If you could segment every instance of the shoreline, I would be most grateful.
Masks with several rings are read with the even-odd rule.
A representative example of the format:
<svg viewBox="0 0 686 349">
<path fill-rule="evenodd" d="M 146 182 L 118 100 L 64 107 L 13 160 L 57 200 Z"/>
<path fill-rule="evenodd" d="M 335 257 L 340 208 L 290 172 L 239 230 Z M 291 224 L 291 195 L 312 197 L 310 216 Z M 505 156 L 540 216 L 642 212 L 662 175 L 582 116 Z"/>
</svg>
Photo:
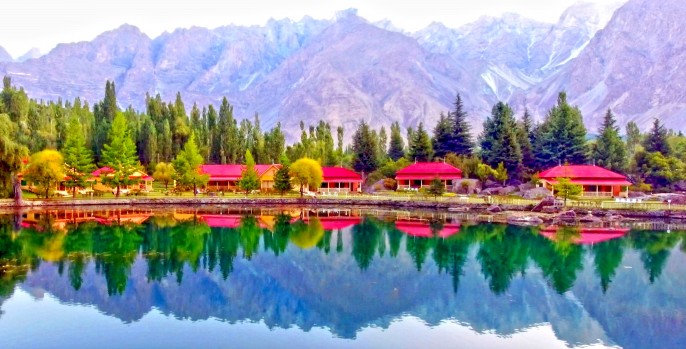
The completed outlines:
<svg viewBox="0 0 686 349">
<path fill-rule="evenodd" d="M 453 201 L 407 200 L 399 200 L 360 198 L 332 199 L 328 198 L 283 198 L 279 197 L 235 198 L 197 197 L 152 198 L 138 197 L 136 198 L 100 199 L 24 200 L 21 205 L 17 205 L 14 200 L 8 199 L 0 200 L 0 208 L 4 211 L 11 211 L 42 208 L 86 208 L 96 206 L 151 206 L 157 208 L 168 206 L 184 207 L 193 206 L 200 208 L 204 206 L 232 206 L 236 205 L 241 207 L 270 206 L 304 206 L 316 208 L 341 207 L 372 208 L 439 211 L 464 214 L 485 215 L 501 215 L 511 213 L 511 216 L 532 216 L 551 219 L 557 214 L 532 212 L 533 205 L 509 204 L 498 204 L 498 212 L 489 211 L 493 204 L 468 203 Z M 657 211 L 630 209 L 593 209 L 570 207 L 562 211 L 574 211 L 579 218 L 589 214 L 595 217 L 618 216 L 629 219 L 655 219 L 686 220 L 686 211 L 655 210 Z"/>
</svg>

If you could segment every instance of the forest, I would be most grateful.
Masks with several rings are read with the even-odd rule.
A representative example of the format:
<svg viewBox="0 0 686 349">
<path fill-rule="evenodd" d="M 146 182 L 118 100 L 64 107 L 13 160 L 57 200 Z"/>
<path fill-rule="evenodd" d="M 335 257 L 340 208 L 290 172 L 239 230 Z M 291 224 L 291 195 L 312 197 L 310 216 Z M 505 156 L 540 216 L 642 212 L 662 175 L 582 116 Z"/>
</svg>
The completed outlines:
<svg viewBox="0 0 686 349">
<path fill-rule="evenodd" d="M 654 191 L 679 189 L 686 178 L 686 138 L 682 133 L 668 130 L 656 118 L 651 129 L 641 133 L 635 122 L 629 122 L 621 133 L 615 116 L 609 108 L 596 135 L 589 135 L 579 108 L 568 104 L 566 94 L 561 92 L 556 103 L 538 123 L 526 109 L 519 118 L 508 104 L 501 102 L 495 104 L 490 115 L 486 116 L 481 134 L 473 135 L 468 120 L 469 116 L 458 92 L 452 109 L 440 115 L 437 125 L 425 125 L 422 121 L 415 127 L 394 122 L 388 131 L 384 126 L 376 130 L 363 120 L 354 131 L 351 144 L 345 144 L 344 129 L 322 121 L 310 125 L 300 122 L 300 139 L 288 145 L 284 131 L 278 123 L 268 131 L 261 128 L 259 115 L 240 117 L 234 115 L 232 106 L 225 97 L 218 107 L 213 105 L 186 107 L 179 92 L 174 101 L 164 102 L 160 96 L 145 95 L 145 111 L 139 111 L 130 106 L 124 110 L 118 106 L 114 82 L 106 81 L 104 98 L 92 105 L 78 98 L 72 101 L 48 101 L 31 99 L 23 88 L 13 86 L 10 77 L 5 77 L 0 95 L 0 197 L 16 197 L 17 174 L 21 172 L 50 177 L 51 165 L 53 177 L 68 176 L 75 187 L 97 166 L 109 166 L 122 175 L 112 180 L 114 186 L 124 182 L 136 167 L 153 173 L 160 164 L 181 166 L 174 173 L 191 185 L 202 184 L 202 179 L 192 175 L 201 164 L 274 163 L 309 158 L 314 159 L 324 166 L 345 166 L 364 174 L 367 184 L 393 177 L 397 170 L 414 161 L 446 161 L 461 169 L 465 177 L 520 182 L 535 180 L 538 171 L 560 164 L 594 164 L 628 175 L 634 184 L 633 190 Z M 64 165 L 63 173 L 56 169 L 55 163 Z"/>
</svg>

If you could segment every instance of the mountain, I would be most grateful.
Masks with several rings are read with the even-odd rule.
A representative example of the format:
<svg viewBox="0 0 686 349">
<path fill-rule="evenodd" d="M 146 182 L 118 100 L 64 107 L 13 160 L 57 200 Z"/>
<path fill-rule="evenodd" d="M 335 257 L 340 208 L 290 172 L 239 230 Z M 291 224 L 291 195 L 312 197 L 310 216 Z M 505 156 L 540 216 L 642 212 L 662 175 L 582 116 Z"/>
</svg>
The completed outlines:
<svg viewBox="0 0 686 349">
<path fill-rule="evenodd" d="M 543 110 L 553 102 L 559 90 L 566 89 L 572 102 L 579 105 L 588 124 L 593 127 L 599 123 L 607 108 L 612 108 L 622 124 L 635 120 L 645 130 L 654 118 L 659 118 L 671 128 L 684 129 L 682 120 L 686 115 L 686 95 L 683 91 L 683 83 L 686 73 L 683 68 L 686 57 L 683 34 L 684 30 L 683 17 L 686 11 L 680 0 L 632 0 L 619 8 L 605 27 L 597 33 L 578 55 L 555 74 L 543 81 L 534 89 L 528 92 L 526 98 L 531 101 L 534 109 Z"/>
<path fill-rule="evenodd" d="M 0 47 L 0 62 L 11 62 L 13 59 L 11 55 L 1 46 Z"/>
<path fill-rule="evenodd" d="M 360 120 L 366 120 L 378 127 L 398 121 L 406 128 L 424 121 L 430 129 L 441 112 L 450 109 L 456 93 L 462 95 L 476 133 L 497 100 L 509 102 L 519 114 L 526 105 L 539 120 L 553 104 L 559 91 L 566 90 L 572 102 L 580 106 L 592 132 L 607 108 L 612 107 L 622 124 L 634 119 L 645 130 L 653 117 L 661 117 L 670 127 L 684 129 L 677 121 L 686 114 L 686 106 L 679 82 L 684 76 L 680 17 L 685 11 L 678 0 L 631 0 L 623 4 L 603 5 L 579 3 L 566 10 L 556 23 L 542 23 L 514 14 L 506 14 L 498 18 L 485 17 L 456 29 L 437 22 L 415 33 L 403 32 L 387 20 L 371 23 L 358 16 L 355 10 L 342 11 L 330 20 L 318 20 L 306 17 L 299 21 L 271 20 L 263 26 L 178 29 L 151 39 L 135 27 L 127 25 L 102 34 L 92 41 L 60 45 L 44 56 L 24 62 L 0 62 L 0 74 L 9 75 L 34 98 L 50 99 L 82 97 L 92 102 L 102 99 L 104 82 L 109 79 L 116 81 L 119 105 L 144 109 L 145 94 L 158 94 L 169 101 L 180 91 L 187 105 L 219 103 L 225 95 L 235 107 L 234 114 L 239 118 L 250 118 L 258 112 L 265 128 L 281 121 L 291 139 L 298 137 L 300 120 L 310 125 L 322 119 L 347 128 L 347 138 Z"/>
<path fill-rule="evenodd" d="M 19 62 L 24 62 L 31 59 L 39 58 L 42 54 L 39 49 L 34 47 L 35 48 L 32 48 L 24 54 L 17 58 L 16 61 Z"/>
</svg>

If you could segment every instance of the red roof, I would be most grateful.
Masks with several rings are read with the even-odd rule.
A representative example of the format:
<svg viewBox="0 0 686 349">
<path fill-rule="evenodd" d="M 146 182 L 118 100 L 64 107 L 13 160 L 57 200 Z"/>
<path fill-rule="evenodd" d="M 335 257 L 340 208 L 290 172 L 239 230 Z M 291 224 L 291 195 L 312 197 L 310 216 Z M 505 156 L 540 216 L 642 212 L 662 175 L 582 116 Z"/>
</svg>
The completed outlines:
<svg viewBox="0 0 686 349">
<path fill-rule="evenodd" d="M 110 173 L 114 172 L 114 170 L 108 167 L 102 167 L 98 169 L 91 173 L 91 175 L 96 177 L 101 175 L 102 174 L 106 173 Z"/>
<path fill-rule="evenodd" d="M 400 170 L 396 174 L 396 180 L 415 179 L 433 179 L 437 177 L 443 180 L 454 179 L 458 179 L 462 177 L 462 171 L 459 169 L 449 164 L 441 162 L 419 162 L 410 165 Z"/>
<path fill-rule="evenodd" d="M 575 238 L 571 241 L 576 244 L 594 244 L 622 237 L 631 230 L 627 228 L 582 228 L 578 237 L 573 237 Z M 552 240 L 556 240 L 556 234 L 559 228 L 555 226 L 551 226 L 540 231 L 540 234 Z"/>
<path fill-rule="evenodd" d="M 242 217 L 233 215 L 200 215 L 201 219 L 202 219 L 207 223 L 209 227 L 224 228 L 239 228 Z"/>
<path fill-rule="evenodd" d="M 145 176 L 141 178 L 141 180 L 146 181 L 154 181 L 154 178 L 150 176 Z"/>
<path fill-rule="evenodd" d="M 238 180 L 240 179 L 245 168 L 245 165 L 235 164 L 227 164 L 225 165 L 201 165 L 200 169 L 202 173 L 210 175 L 210 180 Z M 272 167 L 278 168 L 282 165 L 277 164 L 271 165 L 265 165 L 261 164 L 259 165 L 255 165 L 255 169 L 259 176 L 263 175 L 266 172 Z"/>
<path fill-rule="evenodd" d="M 323 175 L 323 182 L 353 181 L 362 181 L 361 175 L 349 169 L 341 167 L 322 167 Z"/>
<path fill-rule="evenodd" d="M 624 175 L 619 174 L 598 166 L 590 165 L 559 165 L 544 171 L 539 174 L 539 179 L 544 179 L 549 182 L 556 183 L 555 178 L 570 178 L 572 183 L 591 185 L 629 185 L 631 184 Z"/>
<path fill-rule="evenodd" d="M 417 221 L 411 221 L 399 220 L 395 222 L 395 224 L 397 229 L 411 236 L 418 237 L 433 237 L 434 235 L 429 224 L 425 222 Z M 442 238 L 446 238 L 455 234 L 459 232 L 460 228 L 460 224 L 444 224 L 442 229 L 438 232 L 438 236 Z"/>
<path fill-rule="evenodd" d="M 340 216 L 336 217 L 317 217 L 319 220 L 324 230 L 337 230 L 346 228 L 360 223 L 362 218 L 358 217 L 353 217 Z M 304 222 L 309 222 L 310 219 L 305 219 Z"/>
</svg>

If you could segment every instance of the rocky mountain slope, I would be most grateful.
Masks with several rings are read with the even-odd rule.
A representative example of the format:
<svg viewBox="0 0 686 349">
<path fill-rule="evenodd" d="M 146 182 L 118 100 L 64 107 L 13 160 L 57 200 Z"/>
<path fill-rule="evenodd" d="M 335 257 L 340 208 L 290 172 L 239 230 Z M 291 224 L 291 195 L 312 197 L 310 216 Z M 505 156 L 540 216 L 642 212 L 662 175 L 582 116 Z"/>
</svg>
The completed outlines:
<svg viewBox="0 0 686 349">
<path fill-rule="evenodd" d="M 152 39 L 128 24 L 101 35 L 92 41 L 60 45 L 44 56 L 24 62 L 0 62 L 0 74 L 9 75 L 33 97 L 48 99 L 82 97 L 92 102 L 102 99 L 105 79 L 115 80 L 120 104 L 143 108 L 145 93 L 160 93 L 164 99 L 172 99 L 178 90 L 188 105 L 218 103 L 224 95 L 231 101 L 239 118 L 259 113 L 266 128 L 281 121 L 292 136 L 299 134 L 297 126 L 301 120 L 311 124 L 323 119 L 351 130 L 362 118 L 378 126 L 397 121 L 408 128 L 422 121 L 432 125 L 442 111 L 450 109 L 456 92 L 462 93 L 476 131 L 497 100 L 510 102 L 520 114 L 526 105 L 540 118 L 553 103 L 558 91 L 567 90 L 571 100 L 580 106 L 592 130 L 608 107 L 612 106 L 622 123 L 634 120 L 647 129 L 653 117 L 660 117 L 671 127 L 682 128 L 678 121 L 686 112 L 685 96 L 680 87 L 684 72 L 680 17 L 686 12 L 678 0 L 630 0 L 615 11 L 619 5 L 603 7 L 590 4 L 578 4 L 569 8 L 555 24 L 540 23 L 510 13 L 498 18 L 484 18 L 456 29 L 435 23 L 416 33 L 405 33 L 386 21 L 369 23 L 352 10 L 341 12 L 333 20 L 271 20 L 264 26 L 179 29 Z"/>
<path fill-rule="evenodd" d="M 0 62 L 8 62 L 12 61 L 12 57 L 1 45 L 0 47 Z"/>
</svg>

